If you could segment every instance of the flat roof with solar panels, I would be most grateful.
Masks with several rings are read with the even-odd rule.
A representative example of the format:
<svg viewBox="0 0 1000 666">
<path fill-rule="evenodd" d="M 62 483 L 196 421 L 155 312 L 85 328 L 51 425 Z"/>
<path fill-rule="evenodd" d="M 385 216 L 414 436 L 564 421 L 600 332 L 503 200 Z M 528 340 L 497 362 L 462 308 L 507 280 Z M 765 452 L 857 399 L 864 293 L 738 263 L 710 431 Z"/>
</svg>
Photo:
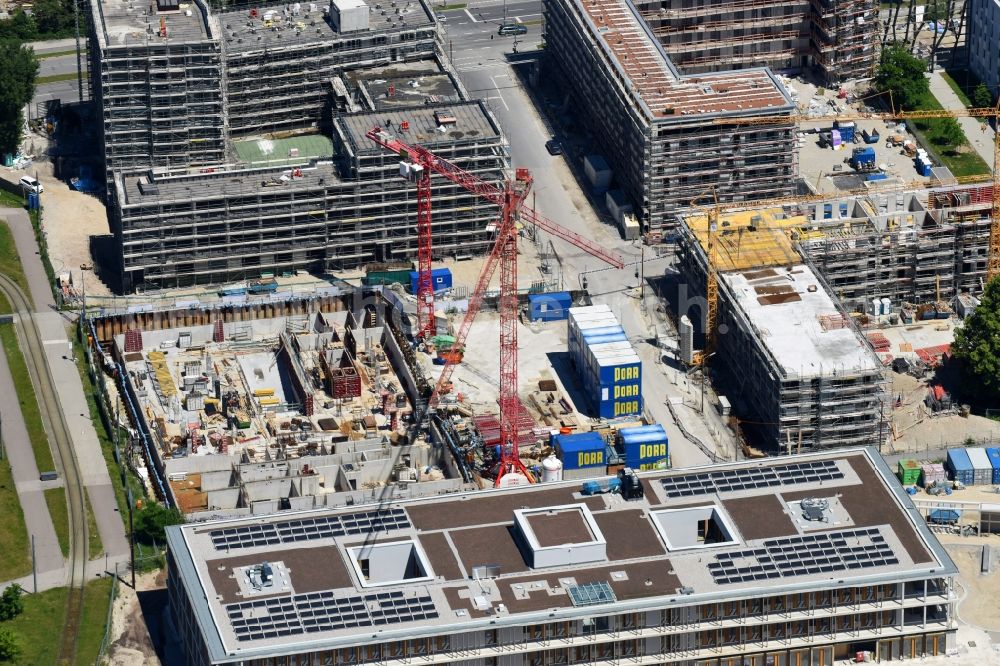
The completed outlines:
<svg viewBox="0 0 1000 666">
<path fill-rule="evenodd" d="M 856 449 L 639 474 L 643 493 L 597 493 L 571 481 L 402 501 L 168 527 L 171 592 L 186 596 L 211 664 L 309 651 L 330 650 L 481 629 L 698 604 L 792 591 L 881 584 L 953 575 L 957 570 L 875 449 Z"/>
</svg>

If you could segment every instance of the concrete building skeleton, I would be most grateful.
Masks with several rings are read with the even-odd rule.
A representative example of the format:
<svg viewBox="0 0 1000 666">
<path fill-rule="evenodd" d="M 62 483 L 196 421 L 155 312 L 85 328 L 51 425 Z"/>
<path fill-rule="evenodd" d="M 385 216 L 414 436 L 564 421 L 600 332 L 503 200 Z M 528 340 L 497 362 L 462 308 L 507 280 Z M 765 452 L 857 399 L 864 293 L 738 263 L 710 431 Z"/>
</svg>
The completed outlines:
<svg viewBox="0 0 1000 666">
<path fill-rule="evenodd" d="M 546 54 L 551 54 L 568 92 L 580 103 L 576 106 L 615 174 L 619 186 L 634 205 L 644 229 L 661 229 L 674 226 L 673 212 L 697 199 L 711 200 L 713 190 L 721 201 L 793 195 L 797 170 L 793 120 L 758 125 L 718 124 L 719 119 L 758 116 L 789 116 L 796 108 L 786 89 L 769 70 L 758 68 L 687 76 L 676 67 L 634 5 L 628 0 L 553 0 L 546 3 Z"/>
<path fill-rule="evenodd" d="M 321 11 L 314 2 L 215 12 L 198 0 L 184 7 L 163 2 L 145 9 L 123 0 L 93 3 L 92 71 L 100 74 L 97 99 L 103 112 L 109 219 L 119 252 L 116 272 L 122 292 L 217 283 L 304 270 L 320 273 L 355 268 L 369 262 L 410 260 L 415 251 L 415 187 L 399 177 L 398 156 L 386 155 L 363 135 L 372 126 L 388 123 L 408 141 L 421 143 L 489 182 L 501 179 L 509 163 L 507 143 L 487 106 L 471 99 L 447 63 L 437 58 L 434 14 L 423 0 L 390 0 L 384 6 L 337 0 Z M 485 251 L 492 241 L 487 228 L 495 218 L 493 207 L 435 176 L 434 233 L 437 256 L 466 257 Z M 273 139 L 320 130 L 333 138 L 333 148 L 301 157 L 296 149 L 255 162 L 240 159 L 236 139 L 254 136 Z"/>
<path fill-rule="evenodd" d="M 577 483 L 564 482 L 258 518 L 168 527 L 167 581 L 172 628 L 190 664 L 446 664 L 464 666 L 577 663 L 724 666 L 736 664 L 833 664 L 866 650 L 878 661 L 943 654 L 955 646 L 954 577 L 958 571 L 876 450 L 868 448 L 641 474 L 642 494 L 582 494 Z"/>
<path fill-rule="evenodd" d="M 704 2 L 647 0 L 637 0 L 634 4 L 677 68 L 687 73 L 699 73 L 735 68 L 765 66 L 775 71 L 796 71 L 814 67 L 821 80 L 831 83 L 870 76 L 877 58 L 877 48 L 873 40 L 880 4 L 872 0 L 768 0 Z"/>
<path fill-rule="evenodd" d="M 712 237 L 714 263 L 721 273 L 719 322 L 727 331 L 718 337 L 718 358 L 715 365 L 727 385 L 737 413 L 757 433 L 761 447 L 799 448 L 803 448 L 877 443 L 885 435 L 885 397 L 879 362 L 866 338 L 855 329 L 846 311 L 870 313 L 872 300 L 888 298 L 895 310 L 904 302 L 914 304 L 952 303 L 959 295 L 980 293 L 986 273 L 991 209 L 991 186 L 941 186 L 918 191 L 880 192 L 795 205 L 724 212 Z M 682 216 L 681 268 L 690 289 L 704 295 L 708 235 L 705 213 L 697 212 Z M 787 302 L 757 306 L 749 291 L 765 298 L 760 289 Z M 781 358 L 802 353 L 808 356 L 789 366 Z M 781 317 L 766 315 L 784 308 L 795 313 Z M 827 340 L 810 351 L 810 339 Z M 822 296 L 822 307 L 807 306 Z M 844 363 L 843 355 L 852 354 L 852 361 Z"/>
</svg>

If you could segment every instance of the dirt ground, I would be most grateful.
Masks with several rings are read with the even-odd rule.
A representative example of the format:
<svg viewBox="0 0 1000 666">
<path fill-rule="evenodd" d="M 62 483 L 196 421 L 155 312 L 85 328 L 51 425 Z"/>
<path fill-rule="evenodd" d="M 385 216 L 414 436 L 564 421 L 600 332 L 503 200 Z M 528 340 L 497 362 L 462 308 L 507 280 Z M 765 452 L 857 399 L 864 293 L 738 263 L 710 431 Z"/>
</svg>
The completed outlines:
<svg viewBox="0 0 1000 666">
<path fill-rule="evenodd" d="M 34 162 L 27 171 L 11 171 L 12 176 L 16 179 L 24 175 L 36 175 L 45 187 L 42 195 L 43 211 L 43 227 L 46 234 L 49 257 L 55 273 L 70 271 L 75 285 L 79 285 L 81 276 L 80 264 L 93 264 L 90 247 L 91 236 L 110 234 L 106 210 L 102 201 L 94 196 L 75 191 L 64 182 L 54 177 L 51 162 Z M 87 294 L 104 295 L 111 293 L 107 287 L 91 273 L 87 277 Z"/>
<path fill-rule="evenodd" d="M 161 570 L 138 576 L 136 582 L 138 593 L 126 585 L 119 585 L 120 591 L 113 610 L 109 653 L 109 663 L 113 666 L 145 666 L 160 665 L 161 661 L 154 647 L 143 605 L 140 601 L 140 595 L 165 589 L 165 572 Z M 159 618 L 153 618 L 158 622 Z"/>
</svg>

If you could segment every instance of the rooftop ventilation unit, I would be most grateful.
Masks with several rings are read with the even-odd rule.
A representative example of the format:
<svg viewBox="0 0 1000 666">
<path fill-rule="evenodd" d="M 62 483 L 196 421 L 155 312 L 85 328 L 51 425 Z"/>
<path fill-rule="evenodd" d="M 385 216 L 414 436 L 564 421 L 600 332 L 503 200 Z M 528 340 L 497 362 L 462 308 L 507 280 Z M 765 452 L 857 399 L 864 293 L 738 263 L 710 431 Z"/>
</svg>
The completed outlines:
<svg viewBox="0 0 1000 666">
<path fill-rule="evenodd" d="M 252 566 L 245 571 L 249 582 L 253 590 L 258 591 L 272 587 L 274 583 L 273 569 L 267 561 L 260 564 Z"/>
<path fill-rule="evenodd" d="M 806 520 L 814 522 L 826 522 L 829 509 L 829 501 L 825 499 L 813 498 L 807 498 L 802 500 L 800 504 L 803 516 Z"/>
</svg>

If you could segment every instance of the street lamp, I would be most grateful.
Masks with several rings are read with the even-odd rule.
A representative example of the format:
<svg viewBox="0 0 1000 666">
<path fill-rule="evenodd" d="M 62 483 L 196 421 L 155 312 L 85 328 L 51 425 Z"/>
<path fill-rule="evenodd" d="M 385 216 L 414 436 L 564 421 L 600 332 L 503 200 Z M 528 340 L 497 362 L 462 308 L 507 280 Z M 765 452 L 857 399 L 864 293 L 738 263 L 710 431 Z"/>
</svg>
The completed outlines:
<svg viewBox="0 0 1000 666">
<path fill-rule="evenodd" d="M 82 263 L 84 264 L 80 264 L 81 276 L 82 301 L 81 312 L 81 321 L 86 317 L 86 298 L 85 277 L 85 273 L 93 270 L 93 264 Z"/>
</svg>

